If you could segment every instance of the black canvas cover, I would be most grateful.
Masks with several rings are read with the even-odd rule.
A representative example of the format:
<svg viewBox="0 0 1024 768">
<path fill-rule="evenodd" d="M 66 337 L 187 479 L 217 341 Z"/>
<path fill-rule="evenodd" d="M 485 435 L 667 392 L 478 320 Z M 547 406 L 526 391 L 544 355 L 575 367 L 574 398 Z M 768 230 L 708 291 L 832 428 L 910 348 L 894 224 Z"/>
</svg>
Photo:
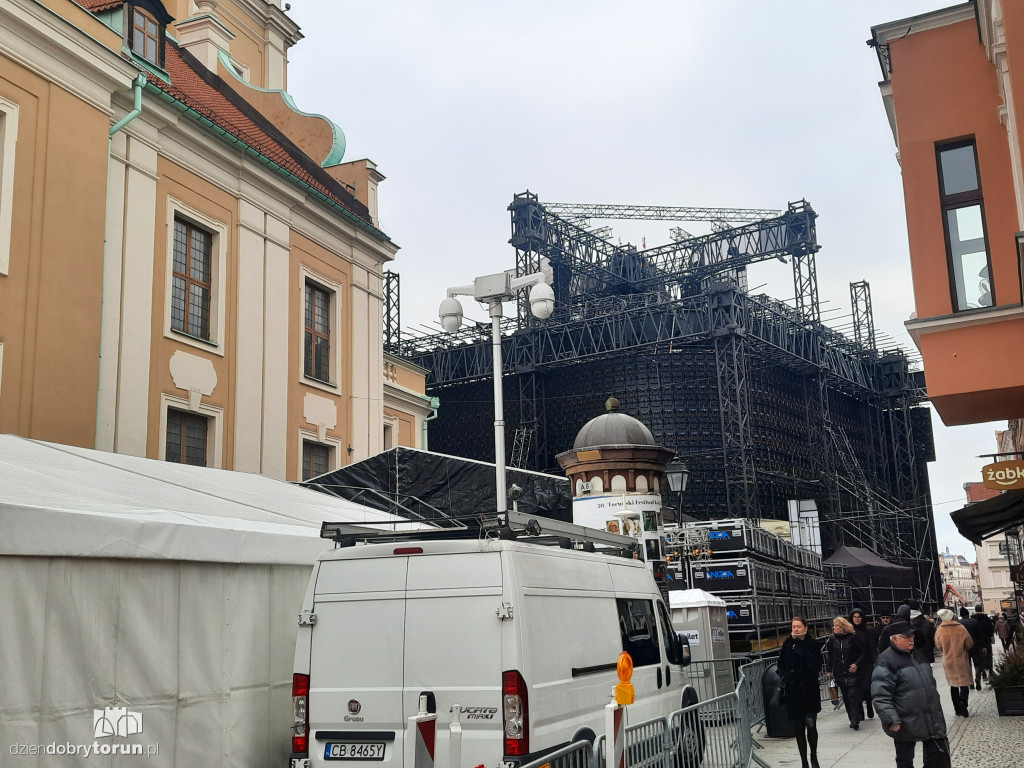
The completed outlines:
<svg viewBox="0 0 1024 768">
<path fill-rule="evenodd" d="M 826 565 L 836 564 L 846 566 L 851 586 L 855 589 L 872 586 L 877 587 L 910 588 L 915 584 L 915 573 L 913 568 L 901 566 L 890 563 L 866 548 L 842 546 L 833 555 L 822 563 Z"/>
<path fill-rule="evenodd" d="M 496 510 L 496 481 L 494 464 L 404 447 L 397 447 L 330 473 L 305 481 L 303 485 L 377 509 L 410 518 L 431 518 L 441 516 L 466 516 Z M 524 490 L 517 503 L 519 512 L 572 522 L 572 488 L 567 478 L 530 471 L 507 468 L 508 487 L 516 484 Z M 507 507 L 512 508 L 511 498 Z"/>
</svg>

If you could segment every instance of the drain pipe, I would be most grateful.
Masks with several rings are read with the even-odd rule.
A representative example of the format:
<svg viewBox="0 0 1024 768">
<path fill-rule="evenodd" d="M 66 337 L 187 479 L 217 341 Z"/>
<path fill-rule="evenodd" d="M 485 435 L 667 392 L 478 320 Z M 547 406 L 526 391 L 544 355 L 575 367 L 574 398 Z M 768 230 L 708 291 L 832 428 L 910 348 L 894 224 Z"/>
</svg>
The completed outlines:
<svg viewBox="0 0 1024 768">
<path fill-rule="evenodd" d="M 142 92 L 147 80 L 145 73 L 140 73 L 133 83 L 134 93 L 134 108 L 108 130 L 110 138 L 142 113 Z"/>
<path fill-rule="evenodd" d="M 428 450 L 428 423 L 437 418 L 440 401 L 438 397 L 429 397 L 429 406 L 433 409 L 433 414 L 427 417 L 424 417 L 422 421 L 422 448 L 424 451 Z"/>
</svg>

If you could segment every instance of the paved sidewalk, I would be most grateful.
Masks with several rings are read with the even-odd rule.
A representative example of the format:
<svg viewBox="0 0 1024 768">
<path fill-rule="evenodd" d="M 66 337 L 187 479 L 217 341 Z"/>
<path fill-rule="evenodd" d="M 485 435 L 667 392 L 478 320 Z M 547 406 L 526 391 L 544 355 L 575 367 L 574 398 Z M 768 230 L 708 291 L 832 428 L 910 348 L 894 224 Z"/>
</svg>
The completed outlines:
<svg viewBox="0 0 1024 768">
<path fill-rule="evenodd" d="M 969 702 L 970 718 L 954 716 L 948 685 L 945 680 L 940 660 L 931 665 L 942 700 L 951 748 L 953 768 L 1021 768 L 1024 743 L 1024 717 L 1001 717 L 997 715 L 994 692 L 983 682 L 983 691 L 971 690 Z M 877 717 L 862 722 L 859 731 L 851 730 L 844 707 L 834 711 L 831 703 L 826 702 L 818 719 L 819 740 L 818 757 L 821 768 L 881 768 L 895 765 L 895 754 L 892 740 L 884 733 Z M 753 736 L 764 748 L 755 750 L 755 755 L 773 768 L 799 768 L 800 762 L 795 739 L 766 738 L 762 729 Z M 915 765 L 922 765 L 922 754 L 919 746 L 915 755 Z"/>
</svg>

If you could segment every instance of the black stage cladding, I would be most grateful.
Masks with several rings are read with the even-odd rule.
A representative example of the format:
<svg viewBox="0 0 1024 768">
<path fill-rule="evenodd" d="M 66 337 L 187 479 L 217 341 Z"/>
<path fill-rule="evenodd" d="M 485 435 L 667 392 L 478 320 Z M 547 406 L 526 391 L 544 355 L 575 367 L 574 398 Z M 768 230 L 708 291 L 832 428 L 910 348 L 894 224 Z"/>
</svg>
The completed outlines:
<svg viewBox="0 0 1024 768">
<path fill-rule="evenodd" d="M 693 345 L 655 355 L 623 353 L 615 358 L 552 369 L 544 373 L 544 408 L 546 416 L 546 440 L 553 454 L 571 448 L 578 432 L 587 421 L 600 414 L 608 396 L 618 397 L 624 411 L 647 425 L 658 442 L 684 457 L 693 474 L 682 500 L 684 513 L 700 520 L 729 517 L 723 459 L 722 428 L 713 349 Z M 819 509 L 826 509 L 824 489 L 814 466 L 814 452 L 819 451 L 818 426 L 812 423 L 808 400 L 813 381 L 796 371 L 752 355 L 749 363 L 748 401 L 751 442 L 748 447 L 755 468 L 758 500 L 762 518 L 786 519 L 788 499 L 819 499 Z M 443 453 L 494 460 L 493 436 L 487 426 L 493 419 L 493 391 L 490 379 L 429 388 L 442 400 L 437 419 L 430 424 L 430 445 Z M 828 391 L 833 423 L 847 436 L 859 462 L 877 489 L 903 501 L 889 464 L 894 460 L 888 448 L 894 441 L 884 402 Z M 926 459 L 931 453 L 932 436 L 927 408 L 912 408 L 912 430 L 919 447 L 915 471 L 918 484 L 927 489 Z M 517 374 L 504 375 L 504 399 L 507 451 L 511 451 L 513 431 L 522 423 Z M 542 468 L 557 473 L 557 464 Z"/>
<path fill-rule="evenodd" d="M 301 483 L 313 489 L 389 513 L 413 519 L 436 519 L 440 517 L 466 516 L 495 511 L 496 481 L 494 465 L 439 453 L 403 447 L 397 447 L 372 457 Z M 523 497 L 517 501 L 519 512 L 572 522 L 572 496 L 569 482 L 566 477 L 508 468 L 507 481 L 523 489 Z"/>
</svg>

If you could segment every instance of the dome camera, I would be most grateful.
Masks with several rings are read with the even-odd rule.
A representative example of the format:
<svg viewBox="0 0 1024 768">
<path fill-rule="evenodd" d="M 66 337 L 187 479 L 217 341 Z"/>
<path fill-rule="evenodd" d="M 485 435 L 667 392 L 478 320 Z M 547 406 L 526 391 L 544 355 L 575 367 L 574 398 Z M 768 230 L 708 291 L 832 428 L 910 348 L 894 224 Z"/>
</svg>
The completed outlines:
<svg viewBox="0 0 1024 768">
<path fill-rule="evenodd" d="M 461 303 L 456 298 L 448 297 L 442 301 L 439 310 L 440 323 L 445 331 L 451 333 L 457 331 L 462 326 L 463 310 Z"/>
<path fill-rule="evenodd" d="M 540 319 L 546 319 L 552 314 L 554 306 L 554 292 L 550 285 L 543 283 L 537 283 L 530 290 L 529 295 L 531 311 L 534 316 Z"/>
</svg>

